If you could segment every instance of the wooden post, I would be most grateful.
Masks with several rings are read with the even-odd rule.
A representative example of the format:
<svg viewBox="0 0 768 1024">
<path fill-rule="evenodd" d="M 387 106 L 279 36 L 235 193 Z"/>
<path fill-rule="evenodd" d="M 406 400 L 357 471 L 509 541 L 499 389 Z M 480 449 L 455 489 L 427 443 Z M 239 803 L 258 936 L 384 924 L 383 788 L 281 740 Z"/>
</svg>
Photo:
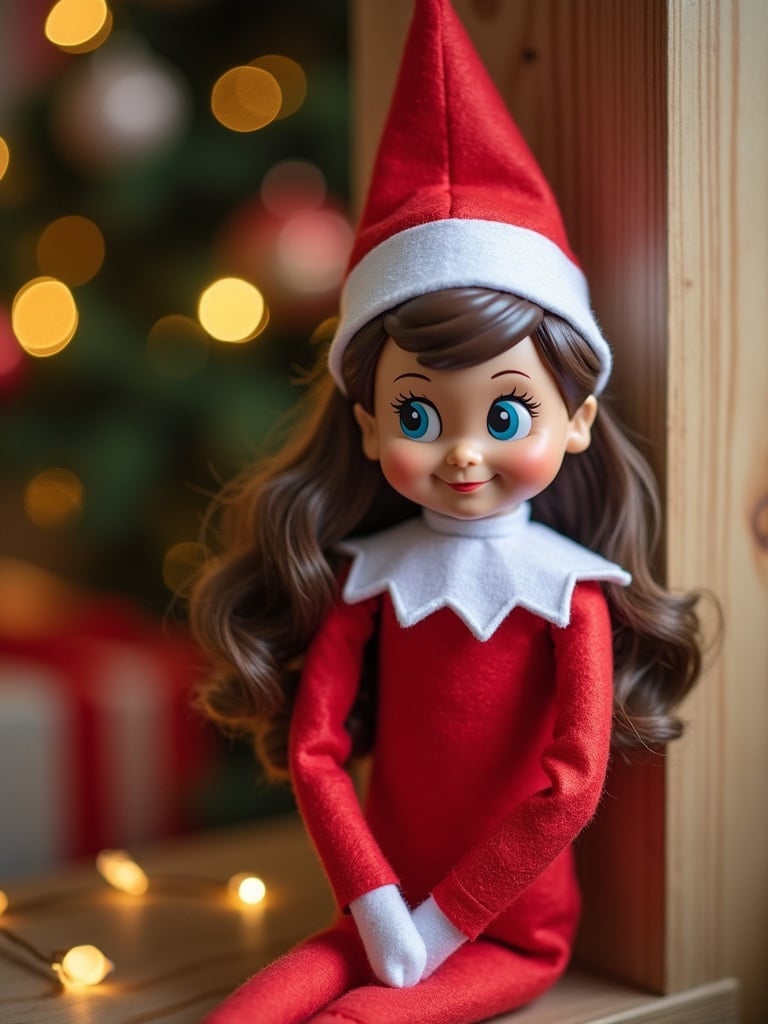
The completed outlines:
<svg viewBox="0 0 768 1024">
<path fill-rule="evenodd" d="M 722 604 L 727 628 L 720 653 L 683 712 L 690 725 L 686 739 L 636 765 L 614 765 L 598 819 L 581 842 L 586 908 L 579 953 L 584 962 L 656 992 L 676 991 L 733 973 L 742 981 L 746 1021 L 763 1021 L 768 1003 L 765 940 L 768 930 L 768 803 L 762 790 L 768 766 L 768 260 L 768 9 L 760 0 L 454 0 L 460 15 L 557 194 L 573 244 L 589 278 L 595 309 L 617 356 L 610 398 L 625 423 L 642 436 L 662 489 L 666 525 L 662 568 L 672 588 L 708 587 Z M 352 13 L 355 170 L 359 199 L 365 188 L 412 7 L 412 0 L 353 0 Z"/>
</svg>

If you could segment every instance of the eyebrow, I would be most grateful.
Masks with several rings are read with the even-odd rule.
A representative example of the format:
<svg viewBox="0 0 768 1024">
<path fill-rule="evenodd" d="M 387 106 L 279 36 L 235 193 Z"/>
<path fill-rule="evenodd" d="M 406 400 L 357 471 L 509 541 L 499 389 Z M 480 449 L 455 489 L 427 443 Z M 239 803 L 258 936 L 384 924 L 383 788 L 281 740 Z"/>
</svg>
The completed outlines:
<svg viewBox="0 0 768 1024">
<path fill-rule="evenodd" d="M 412 377 L 420 379 L 431 382 L 431 378 L 423 374 L 413 372 L 404 373 L 394 378 L 393 383 L 405 378 Z"/>
<path fill-rule="evenodd" d="M 529 375 L 517 370 L 504 370 L 496 373 L 492 375 L 490 379 L 495 379 L 503 375 L 517 375 L 525 377 L 526 379 L 530 379 Z"/>
</svg>

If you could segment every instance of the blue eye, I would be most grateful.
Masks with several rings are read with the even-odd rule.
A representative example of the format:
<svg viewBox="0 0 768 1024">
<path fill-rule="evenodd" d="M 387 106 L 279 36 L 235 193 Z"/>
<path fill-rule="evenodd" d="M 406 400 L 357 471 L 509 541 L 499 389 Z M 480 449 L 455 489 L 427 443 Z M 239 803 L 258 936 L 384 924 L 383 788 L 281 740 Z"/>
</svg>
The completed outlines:
<svg viewBox="0 0 768 1024">
<path fill-rule="evenodd" d="M 497 399 L 490 408 L 487 419 L 488 431 L 493 438 L 503 441 L 523 439 L 530 433 L 532 425 L 532 418 L 530 412 L 522 402 L 507 399 Z"/>
<path fill-rule="evenodd" d="M 396 411 L 399 416 L 400 427 L 404 436 L 412 440 L 427 442 L 434 441 L 441 435 L 442 425 L 438 412 L 428 401 L 408 397 L 397 404 Z"/>
</svg>

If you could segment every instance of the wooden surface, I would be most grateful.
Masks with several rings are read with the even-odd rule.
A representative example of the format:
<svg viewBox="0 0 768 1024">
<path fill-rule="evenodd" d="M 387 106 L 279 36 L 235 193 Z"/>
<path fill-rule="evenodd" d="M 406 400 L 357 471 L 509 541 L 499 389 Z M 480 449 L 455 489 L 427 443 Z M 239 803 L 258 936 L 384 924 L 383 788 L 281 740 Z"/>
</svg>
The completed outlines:
<svg viewBox="0 0 768 1024">
<path fill-rule="evenodd" d="M 150 891 L 141 898 L 109 890 L 89 865 L 8 889 L 12 904 L 0 922 L 44 950 L 92 942 L 117 964 L 114 973 L 99 987 L 78 993 L 64 991 L 44 967 L 0 936 L 0 1022 L 13 1024 L 198 1024 L 203 1014 L 254 971 L 331 918 L 333 910 L 328 888 L 298 822 L 289 817 L 267 825 L 241 827 L 134 853 L 150 875 Z M 659 998 L 580 972 L 573 972 L 533 1006 L 498 1019 L 499 1024 L 558 1024 L 644 1022 L 675 1024 L 735 1024 L 735 985 L 727 982 L 670 998 Z M 161 876 L 192 877 L 218 882 L 243 869 L 261 875 L 269 890 L 262 907 L 240 909 L 221 891 L 203 887 L 197 891 L 161 885 Z"/>
<path fill-rule="evenodd" d="M 670 983 L 681 987 L 724 972 L 741 977 L 746 1020 L 761 1024 L 768 1019 L 768 798 L 765 791 L 768 768 L 768 346 L 768 6 L 761 0 L 723 0 L 671 6 L 669 31 L 669 407 L 667 549 L 670 582 L 678 586 L 707 585 L 719 596 L 726 619 L 722 654 L 686 709 L 693 728 L 671 757 L 668 773 L 668 932 Z"/>
</svg>

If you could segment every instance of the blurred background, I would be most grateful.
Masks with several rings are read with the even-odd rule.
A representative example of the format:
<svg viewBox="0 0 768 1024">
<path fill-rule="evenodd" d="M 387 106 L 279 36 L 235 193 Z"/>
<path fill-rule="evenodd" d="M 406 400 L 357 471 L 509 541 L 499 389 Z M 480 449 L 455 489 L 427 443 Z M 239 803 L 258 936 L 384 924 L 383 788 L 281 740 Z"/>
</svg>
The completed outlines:
<svg viewBox="0 0 768 1024">
<path fill-rule="evenodd" d="M 0 0 L 0 780 L 0 875 L 21 873 L 107 845 L 125 845 L 180 829 L 217 824 L 290 806 L 290 798 L 261 784 L 247 746 L 220 738 L 189 709 L 189 691 L 199 667 L 184 630 L 184 587 L 202 556 L 201 527 L 211 495 L 249 461 L 296 396 L 295 384 L 332 333 L 338 290 L 353 235 L 348 213 L 348 104 L 345 0 L 109 0 Z"/>
</svg>

